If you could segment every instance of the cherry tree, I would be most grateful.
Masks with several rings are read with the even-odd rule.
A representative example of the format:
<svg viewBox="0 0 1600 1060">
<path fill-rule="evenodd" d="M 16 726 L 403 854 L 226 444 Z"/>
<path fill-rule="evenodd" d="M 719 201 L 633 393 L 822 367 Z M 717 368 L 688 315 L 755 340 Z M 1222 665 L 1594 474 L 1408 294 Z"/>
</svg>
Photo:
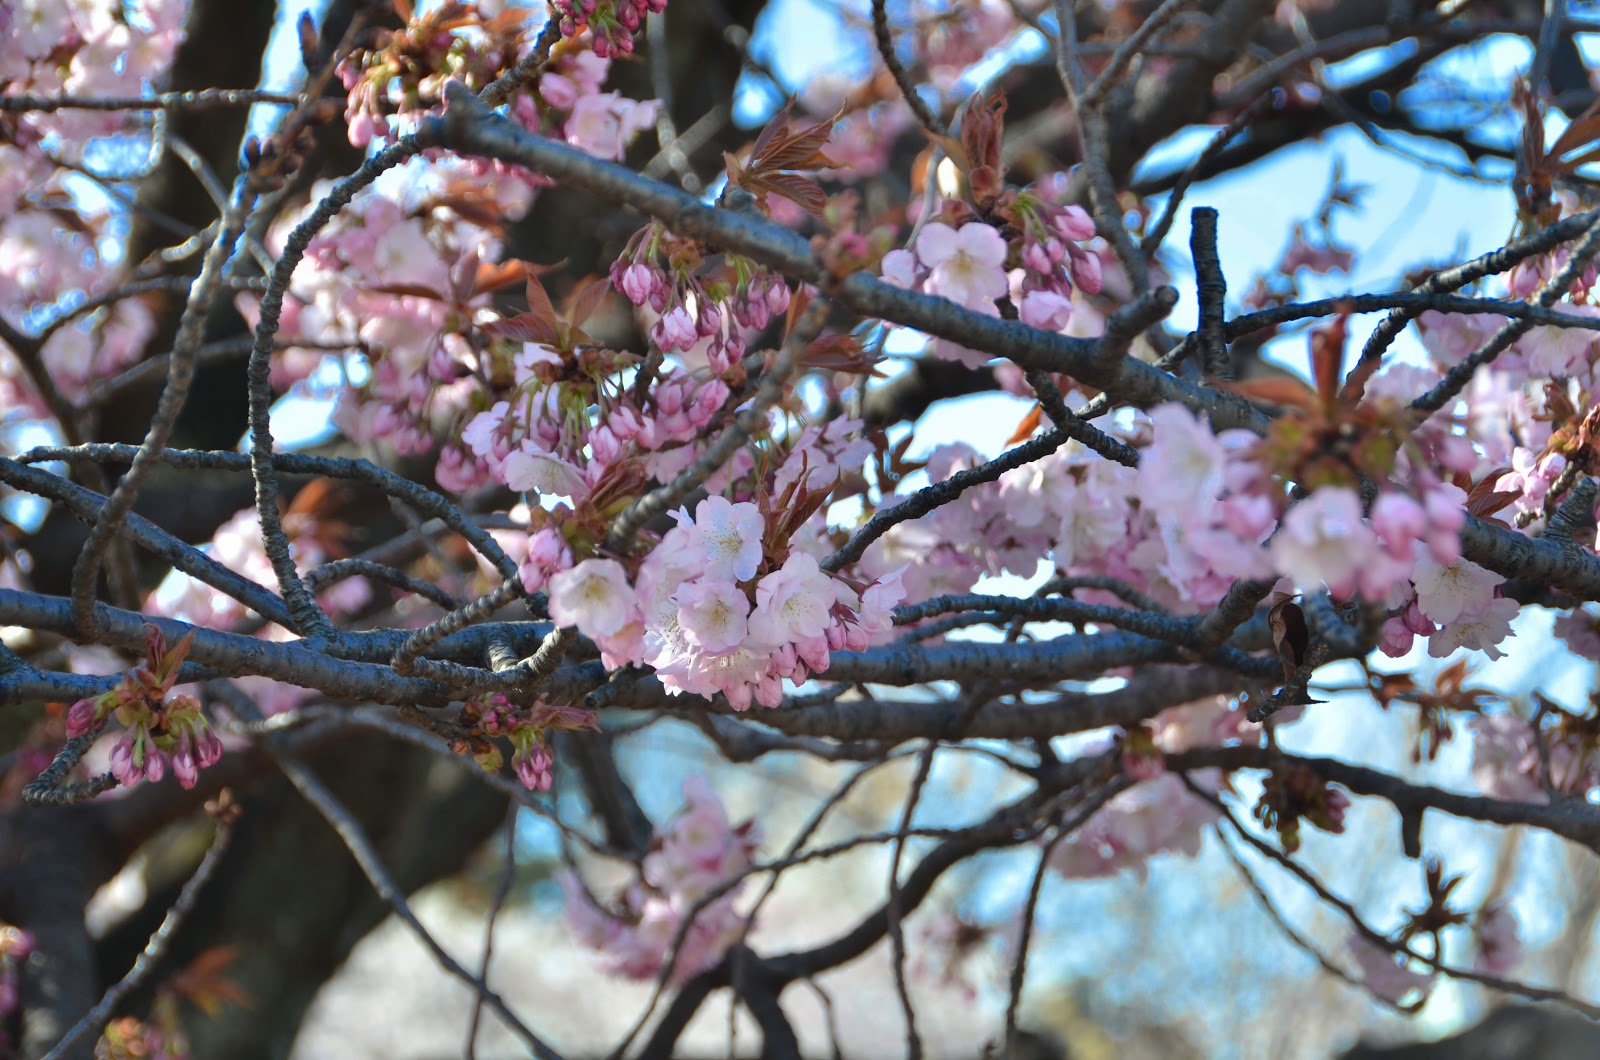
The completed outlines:
<svg viewBox="0 0 1600 1060">
<path fill-rule="evenodd" d="M 0 818 L 0 1025 L 19 1056 L 285 1055 L 314 992 L 365 931 L 392 912 L 476 998 L 466 1049 L 495 1020 L 536 1056 L 562 1055 L 532 1006 L 430 934 L 408 899 L 524 816 L 559 834 L 567 927 L 611 975 L 652 984 L 648 1005 L 607 1022 L 618 1055 L 665 1056 L 713 996 L 746 1010 L 768 1055 L 800 1055 L 791 991 L 884 946 L 908 1056 L 928 1052 L 909 975 L 957 973 L 972 925 L 913 930 L 942 877 L 991 850 L 1026 853 L 1032 880 L 1006 931 L 998 1051 L 1016 1049 L 1039 910 L 1074 885 L 1221 847 L 1293 944 L 1380 1005 L 1413 1014 L 1452 979 L 1600 1017 L 1600 1005 L 1524 972 L 1514 902 L 1467 902 L 1434 830 L 1449 817 L 1600 845 L 1600 707 L 1540 691 L 1513 697 L 1474 678 L 1487 661 L 1535 651 L 1529 616 L 1550 612 L 1566 653 L 1600 662 L 1596 529 L 1600 217 L 1585 170 L 1600 134 L 1578 40 L 1600 26 L 1570 5 L 1213 0 L 872 0 L 843 16 L 871 69 L 786 85 L 752 45 L 764 2 L 337 0 L 291 27 L 301 69 L 285 92 L 257 87 L 273 17 L 217 0 L 14 0 L 0 5 L 0 514 L 0 692 L 8 717 Z M 1365 251 L 1338 238 L 1360 192 L 1341 178 L 1256 276 L 1224 275 L 1217 209 L 1185 205 L 1194 184 L 1346 124 L 1389 151 L 1426 136 L 1515 202 L 1512 238 L 1444 261 L 1403 261 L 1392 283 L 1340 289 Z M 855 926 L 784 949 L 762 940 L 762 908 L 787 872 L 866 847 L 887 853 L 880 891 Z M 793 836 L 728 812 L 717 786 L 788 754 L 854 767 Z M 1321 751 L 1303 735 L 1350 674 L 1376 708 L 1415 716 L 1412 773 Z M 637 795 L 655 721 L 691 724 L 727 767 L 685 782 L 678 811 L 649 816 Z M 1308 868 L 1301 847 L 1320 834 L 1410 863 L 1424 904 L 1353 902 L 1357 881 Z M 92 935 L 83 914 L 93 894 L 150 845 L 182 849 L 183 872 L 115 932 Z M 965 820 L 926 824 L 939 764 L 965 754 L 998 761 L 1012 782 Z M 988 392 L 1014 396 L 1006 446 L 989 452 L 928 428 L 934 403 Z M 860 779 L 904 760 L 911 780 L 889 819 L 826 844 L 819 832 Z M 1498 35 L 1532 43 L 1519 75 L 1473 96 L 1429 65 Z M 283 446 L 281 402 L 332 388 L 331 441 Z M 1341 923 L 1335 944 L 1296 928 L 1266 864 Z M 1427 775 L 1448 741 L 1470 747 L 1472 791 Z M 1342 836 L 1360 803 L 1389 806 L 1393 830 Z M 734 120 L 736 84 L 773 96 L 754 125 Z M 1206 141 L 1175 164 L 1156 147 L 1186 129 Z"/>
</svg>

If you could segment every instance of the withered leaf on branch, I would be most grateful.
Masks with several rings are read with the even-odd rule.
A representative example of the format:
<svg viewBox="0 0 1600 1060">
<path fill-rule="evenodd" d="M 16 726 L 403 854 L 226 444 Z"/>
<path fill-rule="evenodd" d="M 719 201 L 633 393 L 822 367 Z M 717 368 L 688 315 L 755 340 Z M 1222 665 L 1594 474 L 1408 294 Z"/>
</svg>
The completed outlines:
<svg viewBox="0 0 1600 1060">
<path fill-rule="evenodd" d="M 1310 641 L 1309 630 L 1302 607 L 1290 598 L 1284 598 L 1275 603 L 1269 611 L 1268 622 L 1274 645 L 1281 662 L 1286 681 L 1292 681 L 1298 670 L 1304 665 Z"/>
</svg>

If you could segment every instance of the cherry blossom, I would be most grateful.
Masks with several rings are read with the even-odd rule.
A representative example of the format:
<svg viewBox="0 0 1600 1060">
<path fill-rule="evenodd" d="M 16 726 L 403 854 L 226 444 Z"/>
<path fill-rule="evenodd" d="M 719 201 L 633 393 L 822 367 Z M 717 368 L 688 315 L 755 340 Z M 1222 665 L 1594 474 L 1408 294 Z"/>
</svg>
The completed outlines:
<svg viewBox="0 0 1600 1060">
<path fill-rule="evenodd" d="M 1314 588 L 1323 583 L 1337 596 L 1346 596 L 1356 587 L 1365 558 L 1377 548 L 1377 536 L 1363 518 L 1359 498 L 1353 489 L 1326 486 L 1291 508 L 1284 518 L 1282 528 L 1269 545 L 1276 567 L 1296 580 L 1302 588 Z"/>
<path fill-rule="evenodd" d="M 608 559 L 586 559 L 570 569 L 554 575 L 549 582 L 549 602 L 551 617 L 561 625 L 575 625 L 588 636 L 602 638 L 613 636 L 634 620 L 637 610 L 632 589 L 620 562 Z"/>
<path fill-rule="evenodd" d="M 1445 658 L 1458 647 L 1484 651 L 1493 660 L 1505 655 L 1498 645 L 1511 634 L 1511 622 L 1521 610 L 1516 601 L 1498 596 L 1481 610 L 1444 625 L 1430 638 L 1429 654 L 1436 658 Z"/>
<path fill-rule="evenodd" d="M 1401 1003 L 1417 992 L 1426 995 L 1431 989 L 1435 977 L 1433 973 L 1424 974 L 1410 970 L 1393 952 L 1376 944 L 1364 936 L 1354 934 L 1347 940 L 1346 949 L 1355 962 L 1362 984 L 1375 995 L 1395 1003 Z"/>
<path fill-rule="evenodd" d="M 794 552 L 780 569 L 762 578 L 757 586 L 756 606 L 750 617 L 750 632 L 762 642 L 777 647 L 801 638 L 820 637 L 827 629 L 830 610 L 837 597 L 831 579 L 820 571 L 815 557 L 803 552 Z"/>
<path fill-rule="evenodd" d="M 1503 977 L 1511 974 L 1521 960 L 1522 948 L 1518 932 L 1518 924 L 1509 904 L 1504 902 L 1494 902 L 1482 908 L 1475 919 L 1473 932 L 1476 945 L 1474 960 L 1475 967 L 1489 974 Z"/>
<path fill-rule="evenodd" d="M 1202 833 L 1220 815 L 1214 807 L 1190 793 L 1176 776 L 1166 774 L 1117 796 L 1088 823 L 1055 847 L 1049 866 L 1066 879 L 1111 876 L 1129 867 L 1140 880 L 1145 877 L 1150 856 L 1174 851 L 1191 858 L 1199 852 Z"/>
<path fill-rule="evenodd" d="M 693 907 L 715 888 L 751 867 L 762 835 L 753 820 L 734 826 L 714 791 L 703 778 L 691 777 L 683 783 L 685 808 L 671 823 L 654 834 L 637 883 L 622 892 L 616 912 L 598 907 L 573 873 L 564 871 L 561 880 L 567 899 L 567 924 L 583 943 L 605 954 L 612 973 L 635 979 L 648 979 L 660 975 L 671 952 L 673 941 Z M 699 910 L 678 954 L 671 981 L 680 983 L 713 965 L 747 929 L 747 918 L 735 910 L 742 884 Z"/>
<path fill-rule="evenodd" d="M 706 573 L 714 577 L 745 581 L 755 576 L 762 556 L 763 519 L 756 505 L 748 502 L 732 503 L 723 498 L 714 496 L 707 498 L 699 504 L 691 521 L 684 512 L 678 515 L 679 523 L 689 528 L 682 547 L 696 554 Z"/>
<path fill-rule="evenodd" d="M 958 230 L 939 222 L 931 222 L 924 227 L 917 240 L 916 251 L 920 261 L 931 271 L 926 285 L 929 293 L 938 294 L 971 308 L 992 308 L 993 300 L 1007 294 L 1008 284 L 1002 267 L 1007 254 L 1006 242 L 991 226 L 977 222 L 964 223 Z"/>
<path fill-rule="evenodd" d="M 724 652 L 738 647 L 746 638 L 750 607 L 749 600 L 732 581 L 721 580 L 699 580 L 682 585 L 672 597 L 679 606 L 678 621 L 688 640 L 697 647 L 708 652 Z"/>
<path fill-rule="evenodd" d="M 1449 624 L 1464 616 L 1473 616 L 1485 612 L 1493 602 L 1495 590 L 1505 579 L 1463 557 L 1448 564 L 1440 564 L 1431 555 L 1419 550 L 1412 576 L 1421 613 L 1434 623 Z"/>
</svg>

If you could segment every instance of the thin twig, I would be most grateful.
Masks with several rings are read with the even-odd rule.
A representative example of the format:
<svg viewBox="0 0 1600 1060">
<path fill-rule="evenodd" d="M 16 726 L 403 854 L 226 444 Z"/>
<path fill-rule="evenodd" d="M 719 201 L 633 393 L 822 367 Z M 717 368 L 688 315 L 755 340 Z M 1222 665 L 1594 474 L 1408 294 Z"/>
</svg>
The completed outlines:
<svg viewBox="0 0 1600 1060">
<path fill-rule="evenodd" d="M 201 893 L 219 865 L 228 847 L 232 832 L 232 822 L 226 813 L 217 814 L 212 841 L 200 863 L 188 880 L 128 972 L 105 992 L 98 1003 L 75 1024 L 67 1032 L 45 1056 L 43 1060 L 59 1060 L 69 1055 L 80 1037 L 98 1035 L 121 1003 L 145 982 L 166 953 L 178 930 L 193 910 Z"/>
<path fill-rule="evenodd" d="M 519 811 L 514 801 L 508 809 L 504 830 L 506 838 L 501 872 L 485 920 L 483 953 L 478 978 L 486 984 L 493 955 L 494 932 L 497 919 L 510 893 L 516 872 L 516 836 Z M 468 1060 L 477 1060 L 477 1040 L 484 1002 L 483 995 L 475 996 L 467 1034 L 465 1055 Z"/>
</svg>

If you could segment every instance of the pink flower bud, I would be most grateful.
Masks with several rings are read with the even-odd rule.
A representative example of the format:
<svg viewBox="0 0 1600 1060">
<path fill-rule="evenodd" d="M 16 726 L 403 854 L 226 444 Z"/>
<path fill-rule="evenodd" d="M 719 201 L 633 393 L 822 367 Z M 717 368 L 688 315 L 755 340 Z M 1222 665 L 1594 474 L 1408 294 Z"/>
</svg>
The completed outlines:
<svg viewBox="0 0 1600 1060">
<path fill-rule="evenodd" d="M 541 77 L 538 87 L 539 93 L 549 105 L 559 110 L 570 110 L 579 96 L 578 86 L 565 76 L 554 73 L 546 73 Z"/>
<path fill-rule="evenodd" d="M 775 316 L 783 315 L 788 309 L 791 299 L 790 289 L 781 277 L 771 277 L 765 291 L 764 300 L 769 313 Z"/>
<path fill-rule="evenodd" d="M 173 771 L 181 787 L 188 789 L 193 788 L 198 778 L 198 767 L 190 746 L 186 743 L 180 743 L 173 753 L 172 758 Z"/>
<path fill-rule="evenodd" d="M 1103 273 L 1100 259 L 1097 254 L 1082 251 L 1073 246 L 1071 256 L 1070 271 L 1074 283 L 1085 292 L 1091 294 L 1099 293 L 1103 286 Z"/>
<path fill-rule="evenodd" d="M 88 733 L 97 723 L 97 711 L 94 701 L 87 699 L 83 699 L 72 705 L 68 712 L 66 722 L 66 729 L 68 737 L 77 737 Z"/>
<path fill-rule="evenodd" d="M 689 411 L 690 421 L 696 429 L 704 428 L 726 401 L 730 393 L 726 385 L 720 380 L 713 379 L 698 390 L 695 394 L 693 404 Z"/>
<path fill-rule="evenodd" d="M 622 269 L 617 285 L 631 302 L 637 306 L 643 306 L 650 298 L 655 289 L 657 278 L 648 266 L 636 262 Z"/>
<path fill-rule="evenodd" d="M 714 304 L 707 301 L 700 306 L 700 310 L 696 322 L 696 332 L 699 337 L 707 337 L 718 333 L 722 327 L 722 316 Z"/>
<path fill-rule="evenodd" d="M 1379 649 L 1385 655 L 1391 658 L 1400 658 L 1409 652 L 1414 642 L 1415 634 L 1407 628 L 1403 620 L 1399 617 L 1386 620 L 1381 631 Z"/>
<path fill-rule="evenodd" d="M 1025 267 L 1037 273 L 1050 276 L 1054 271 L 1054 264 L 1043 246 L 1036 242 L 1030 241 L 1024 246 L 1021 256 L 1022 262 Z"/>
<path fill-rule="evenodd" d="M 663 352 L 685 351 L 693 346 L 697 338 L 694 321 L 684 307 L 678 306 L 667 311 L 652 329 L 651 338 Z"/>
<path fill-rule="evenodd" d="M 1096 233 L 1094 222 L 1088 212 L 1078 205 L 1068 205 L 1053 220 L 1053 227 L 1067 239 L 1078 242 L 1086 241 L 1093 238 Z"/>
<path fill-rule="evenodd" d="M 1410 558 L 1413 543 L 1423 536 L 1427 520 L 1423 507 L 1410 497 L 1394 491 L 1385 491 L 1377 498 L 1371 510 L 1371 520 L 1373 527 L 1390 553 L 1397 558 Z"/>
</svg>

